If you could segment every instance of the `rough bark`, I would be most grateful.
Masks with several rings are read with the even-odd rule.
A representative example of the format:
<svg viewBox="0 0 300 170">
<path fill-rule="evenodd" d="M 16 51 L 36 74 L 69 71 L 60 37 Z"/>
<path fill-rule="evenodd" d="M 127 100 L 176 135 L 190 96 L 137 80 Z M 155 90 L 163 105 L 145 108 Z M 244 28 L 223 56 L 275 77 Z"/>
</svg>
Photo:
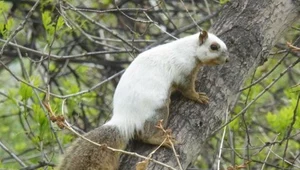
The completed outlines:
<svg viewBox="0 0 300 170">
<path fill-rule="evenodd" d="M 265 61 L 269 51 L 276 42 L 286 28 L 287 28 L 300 16 L 299 11 L 299 1 L 293 0 L 235 0 L 225 5 L 218 19 L 210 31 L 215 33 L 223 39 L 229 48 L 230 54 L 230 62 L 222 66 L 212 67 L 206 67 L 200 72 L 196 83 L 198 91 L 203 91 L 207 93 L 210 98 L 209 106 L 197 104 L 182 97 L 173 97 L 170 109 L 169 128 L 171 128 L 176 139 L 179 143 L 176 147 L 179 158 L 184 170 L 197 158 L 205 141 L 210 137 L 215 130 L 219 128 L 225 115 L 227 109 L 230 110 L 239 96 L 239 90 L 243 84 L 244 80 L 260 65 Z M 153 157 L 153 158 L 179 169 L 176 160 L 172 151 L 168 149 L 159 149 Z M 145 155 L 146 155 L 155 147 L 135 142 L 130 146 L 130 150 Z M 138 160 L 134 157 L 124 156 L 122 161 L 122 165 L 120 169 L 133 169 Z M 157 164 L 150 164 L 149 169 L 167 169 Z"/>
</svg>

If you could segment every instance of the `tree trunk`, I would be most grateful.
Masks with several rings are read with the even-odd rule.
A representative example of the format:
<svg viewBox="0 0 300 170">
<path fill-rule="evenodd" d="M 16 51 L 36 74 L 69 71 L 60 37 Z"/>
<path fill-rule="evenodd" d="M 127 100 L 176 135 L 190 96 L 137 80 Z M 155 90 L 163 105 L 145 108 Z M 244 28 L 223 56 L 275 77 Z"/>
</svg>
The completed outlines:
<svg viewBox="0 0 300 170">
<path fill-rule="evenodd" d="M 170 115 L 168 128 L 172 129 L 172 133 L 178 143 L 176 146 L 176 150 L 183 168 L 186 169 L 198 156 L 204 143 L 221 125 L 227 110 L 232 108 L 239 96 L 239 90 L 243 84 L 245 79 L 260 65 L 264 63 L 269 52 L 283 32 L 287 28 L 299 17 L 299 0 L 275 0 L 271 1 L 267 0 L 233 0 L 225 5 L 218 19 L 210 31 L 216 34 L 227 44 L 230 54 L 230 61 L 224 65 L 213 67 L 205 67 L 200 72 L 196 83 L 198 91 L 202 91 L 206 92 L 210 99 L 209 105 L 201 105 L 188 100 L 183 97 L 172 97 L 172 101 L 170 109 Z M 154 155 L 153 158 L 169 165 L 177 169 L 179 169 L 176 159 L 172 150 L 163 148 L 158 150 Z M 139 153 L 143 155 L 148 155 L 155 147 L 136 142 L 129 147 L 129 150 Z M 120 169 L 134 169 L 135 165 L 139 160 L 132 156 L 123 156 Z M 147 169 L 168 169 L 157 164 L 151 163 Z"/>
</svg>

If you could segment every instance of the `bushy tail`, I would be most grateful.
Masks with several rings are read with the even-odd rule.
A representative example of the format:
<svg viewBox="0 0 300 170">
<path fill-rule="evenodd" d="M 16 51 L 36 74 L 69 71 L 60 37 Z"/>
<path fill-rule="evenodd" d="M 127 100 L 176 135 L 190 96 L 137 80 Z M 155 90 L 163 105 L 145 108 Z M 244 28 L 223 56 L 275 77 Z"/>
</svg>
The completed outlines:
<svg viewBox="0 0 300 170">
<path fill-rule="evenodd" d="M 104 147 L 100 147 L 93 144 L 79 137 L 68 149 L 59 165 L 57 169 L 60 170 L 114 170 L 118 169 L 120 153 L 118 152 L 114 152 Z M 127 142 L 124 138 L 120 133 L 117 127 L 109 125 L 104 125 L 91 131 L 85 135 L 85 137 L 97 143 L 101 144 L 105 144 L 110 147 L 118 149 L 125 149 Z"/>
</svg>

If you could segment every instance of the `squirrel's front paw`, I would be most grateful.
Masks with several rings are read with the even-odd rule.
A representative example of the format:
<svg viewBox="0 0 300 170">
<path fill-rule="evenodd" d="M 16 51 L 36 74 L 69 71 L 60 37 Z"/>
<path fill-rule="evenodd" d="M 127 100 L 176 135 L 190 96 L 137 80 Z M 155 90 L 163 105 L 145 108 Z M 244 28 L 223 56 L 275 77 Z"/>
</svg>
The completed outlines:
<svg viewBox="0 0 300 170">
<path fill-rule="evenodd" d="M 198 92 L 198 97 L 197 101 L 200 103 L 204 104 L 208 104 L 209 103 L 209 99 L 207 95 L 206 94 L 202 92 Z"/>
</svg>

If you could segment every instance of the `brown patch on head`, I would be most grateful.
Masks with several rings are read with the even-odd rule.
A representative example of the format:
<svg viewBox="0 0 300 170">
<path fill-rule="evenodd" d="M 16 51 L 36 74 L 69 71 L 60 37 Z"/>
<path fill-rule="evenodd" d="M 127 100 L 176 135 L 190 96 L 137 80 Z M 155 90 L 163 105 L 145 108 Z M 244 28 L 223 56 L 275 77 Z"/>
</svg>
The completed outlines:
<svg viewBox="0 0 300 170">
<path fill-rule="evenodd" d="M 208 36 L 208 35 L 207 31 L 204 31 L 204 30 L 200 33 L 199 37 L 200 45 L 201 45 L 207 40 Z"/>
</svg>

